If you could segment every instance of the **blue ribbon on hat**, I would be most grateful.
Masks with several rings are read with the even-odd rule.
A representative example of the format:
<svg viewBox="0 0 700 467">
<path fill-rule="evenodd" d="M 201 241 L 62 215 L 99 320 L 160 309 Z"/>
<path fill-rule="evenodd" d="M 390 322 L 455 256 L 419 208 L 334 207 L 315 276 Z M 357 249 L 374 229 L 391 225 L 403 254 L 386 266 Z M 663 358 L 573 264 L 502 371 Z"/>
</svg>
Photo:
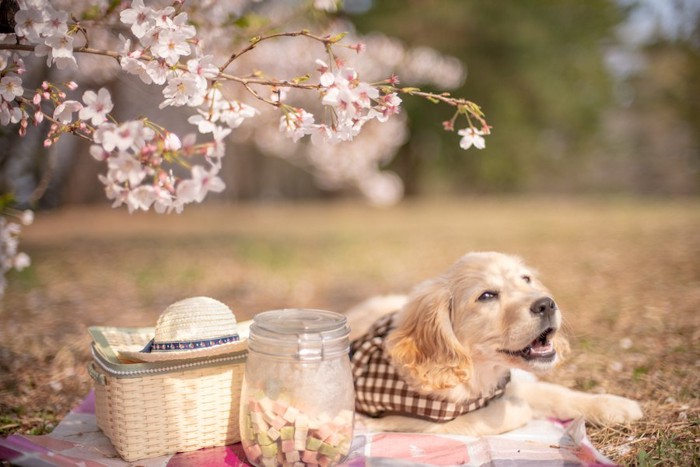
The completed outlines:
<svg viewBox="0 0 700 467">
<path fill-rule="evenodd" d="M 192 341 L 156 342 L 152 338 L 141 352 L 148 353 L 155 351 L 161 352 L 195 350 L 205 348 L 209 348 L 233 342 L 240 341 L 239 334 L 204 340 Z"/>
</svg>

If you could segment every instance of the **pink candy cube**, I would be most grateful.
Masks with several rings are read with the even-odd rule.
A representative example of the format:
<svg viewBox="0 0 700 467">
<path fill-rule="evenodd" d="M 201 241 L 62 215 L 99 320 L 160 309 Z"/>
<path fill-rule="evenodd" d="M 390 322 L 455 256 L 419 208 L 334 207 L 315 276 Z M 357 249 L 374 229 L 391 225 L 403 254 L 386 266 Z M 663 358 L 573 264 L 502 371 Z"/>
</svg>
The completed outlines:
<svg viewBox="0 0 700 467">
<path fill-rule="evenodd" d="M 283 417 L 286 421 L 290 423 L 294 423 L 299 413 L 299 410 L 294 407 L 291 406 L 287 408 L 287 409 L 283 415 Z"/>
<path fill-rule="evenodd" d="M 244 448 L 247 457 L 251 460 L 255 460 L 259 458 L 262 454 L 262 452 L 260 446 L 256 444 L 252 444 Z"/>
<path fill-rule="evenodd" d="M 283 452 L 288 453 L 294 451 L 296 451 L 295 446 L 294 439 L 289 439 L 291 440 L 285 440 L 281 441 L 281 448 Z"/>
<path fill-rule="evenodd" d="M 313 451 L 305 451 L 302 453 L 301 460 L 304 462 L 308 464 L 316 464 L 318 463 L 318 459 L 317 452 Z"/>
<path fill-rule="evenodd" d="M 317 432 L 318 438 L 319 438 L 323 440 L 327 440 L 330 436 L 334 434 L 334 431 L 327 425 L 325 424 L 318 427 Z"/>
<path fill-rule="evenodd" d="M 277 430 L 279 430 L 287 424 L 286 420 L 280 416 L 275 416 L 270 422 L 271 425 Z"/>
<path fill-rule="evenodd" d="M 282 400 L 276 400 L 273 404 L 273 410 L 276 414 L 280 416 L 284 415 L 284 414 L 289 406 L 290 405 L 286 402 Z"/>
</svg>

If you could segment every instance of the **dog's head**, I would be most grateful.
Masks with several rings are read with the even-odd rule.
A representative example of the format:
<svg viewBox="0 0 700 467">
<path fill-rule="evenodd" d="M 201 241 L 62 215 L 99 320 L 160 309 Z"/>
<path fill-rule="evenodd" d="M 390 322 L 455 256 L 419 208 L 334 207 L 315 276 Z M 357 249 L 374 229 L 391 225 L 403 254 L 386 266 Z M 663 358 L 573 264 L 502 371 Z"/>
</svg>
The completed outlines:
<svg viewBox="0 0 700 467">
<path fill-rule="evenodd" d="M 448 389 L 469 381 L 473 375 L 475 360 L 482 369 L 489 366 L 512 367 L 540 372 L 550 369 L 558 359 L 558 355 L 568 347 L 566 341 L 557 334 L 561 324 L 560 312 L 553 298 L 536 276 L 519 258 L 495 252 L 480 252 L 465 255 L 440 277 L 425 282 L 416 287 L 402 311 L 395 331 L 388 336 L 387 347 L 393 362 L 413 384 L 424 391 Z"/>
</svg>

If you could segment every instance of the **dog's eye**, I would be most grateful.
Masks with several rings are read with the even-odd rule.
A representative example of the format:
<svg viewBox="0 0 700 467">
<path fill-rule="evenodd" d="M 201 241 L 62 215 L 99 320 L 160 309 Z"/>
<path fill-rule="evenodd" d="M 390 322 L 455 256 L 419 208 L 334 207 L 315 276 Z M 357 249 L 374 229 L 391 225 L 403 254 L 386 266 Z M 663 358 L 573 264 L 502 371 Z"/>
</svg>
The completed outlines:
<svg viewBox="0 0 700 467">
<path fill-rule="evenodd" d="M 499 294 L 498 292 L 494 291 L 485 291 L 478 297 L 477 301 L 488 301 L 493 300 L 498 298 Z"/>
<path fill-rule="evenodd" d="M 531 277 L 528 275 L 523 275 L 522 278 L 525 282 L 529 284 L 530 282 L 531 284 Z"/>
</svg>

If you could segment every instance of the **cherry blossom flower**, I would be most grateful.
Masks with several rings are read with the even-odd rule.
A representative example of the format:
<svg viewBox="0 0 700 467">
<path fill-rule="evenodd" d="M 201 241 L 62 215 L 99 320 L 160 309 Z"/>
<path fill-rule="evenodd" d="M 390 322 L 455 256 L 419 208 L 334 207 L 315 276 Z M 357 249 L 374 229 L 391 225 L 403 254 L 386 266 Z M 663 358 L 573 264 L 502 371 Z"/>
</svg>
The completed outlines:
<svg viewBox="0 0 700 467">
<path fill-rule="evenodd" d="M 120 19 L 124 24 L 131 25 L 131 32 L 139 39 L 143 37 L 150 28 L 154 25 L 155 21 L 152 9 L 144 6 L 143 0 L 133 0 L 131 3 L 131 7 L 124 10 L 120 13 Z"/>
<path fill-rule="evenodd" d="M 27 226 L 31 225 L 34 221 L 34 213 L 31 209 L 27 209 L 23 211 L 22 212 L 19 217 L 20 222 L 24 225 Z"/>
<path fill-rule="evenodd" d="M 129 211 L 131 213 L 136 210 L 142 210 L 147 211 L 156 200 L 157 197 L 156 190 L 152 185 L 141 185 L 128 192 L 126 203 Z"/>
<path fill-rule="evenodd" d="M 187 36 L 179 31 L 173 30 L 164 30 L 159 33 L 157 42 L 151 46 L 151 52 L 157 57 L 164 59 L 169 66 L 175 65 L 179 60 L 180 56 L 185 56 L 190 54 L 190 47 L 187 41 Z"/>
<path fill-rule="evenodd" d="M 165 151 L 177 151 L 181 149 L 183 145 L 180 139 L 176 134 L 168 131 L 163 139 L 164 147 Z"/>
<path fill-rule="evenodd" d="M 73 36 L 63 33 L 59 33 L 48 37 L 45 41 L 45 45 L 51 48 L 51 53 L 54 60 L 61 58 L 73 59 Z"/>
<path fill-rule="evenodd" d="M 174 199 L 169 190 L 160 186 L 154 186 L 154 196 L 153 207 L 156 212 L 160 214 L 169 213 L 173 211 L 178 213 L 182 211 L 185 203 L 180 203 Z"/>
<path fill-rule="evenodd" d="M 369 112 L 369 116 L 375 118 L 380 122 L 386 122 L 390 116 L 394 115 L 399 113 L 402 100 L 396 93 L 391 93 L 380 97 L 378 100 L 378 104 Z"/>
<path fill-rule="evenodd" d="M 98 161 L 103 162 L 107 160 L 110 156 L 110 152 L 106 150 L 99 144 L 95 144 L 90 146 L 89 151 L 92 157 Z"/>
<path fill-rule="evenodd" d="M 205 94 L 205 89 L 202 89 L 201 82 L 196 79 L 195 75 L 188 73 L 184 73 L 168 80 L 168 84 L 163 90 L 163 95 L 165 99 L 159 106 L 161 109 L 168 106 L 185 106 L 183 105 L 196 106 L 200 105 L 204 102 Z"/>
<path fill-rule="evenodd" d="M 53 118 L 61 123 L 66 124 L 70 124 L 73 120 L 73 113 L 80 111 L 83 107 L 81 103 L 77 101 L 73 100 L 66 100 L 58 105 L 55 109 L 53 114 Z"/>
<path fill-rule="evenodd" d="M 169 29 L 177 30 L 186 39 L 191 39 L 195 37 L 197 33 L 196 28 L 189 24 L 188 14 L 183 11 L 170 20 L 170 16 L 174 13 L 174 9 L 171 7 L 167 7 L 160 12 L 168 12 L 166 13 L 162 13 L 157 20 L 157 23 L 162 27 Z"/>
<path fill-rule="evenodd" d="M 126 122 L 116 127 L 115 131 L 106 133 L 103 140 L 104 147 L 111 146 L 120 151 L 125 151 L 134 146 L 138 147 L 142 145 L 137 143 L 137 139 L 139 135 L 138 131 L 143 127 L 140 121 L 132 121 L 130 122 Z"/>
<path fill-rule="evenodd" d="M 113 200 L 112 207 L 114 208 L 119 207 L 126 202 L 128 195 L 128 189 L 123 186 L 123 185 L 113 178 L 113 172 L 109 171 L 107 175 L 98 175 L 99 181 L 105 185 L 105 195 L 108 199 Z"/>
<path fill-rule="evenodd" d="M 318 146 L 322 145 L 327 142 L 332 143 L 337 141 L 333 139 L 335 134 L 331 129 L 331 128 L 324 124 L 319 124 L 317 125 L 310 126 L 310 130 L 306 130 L 311 136 L 311 141 L 313 145 Z"/>
<path fill-rule="evenodd" d="M 314 127 L 314 116 L 305 110 L 300 108 L 297 108 L 284 114 L 280 119 L 279 129 L 295 142 L 296 142 L 305 135 L 310 134 Z"/>
<path fill-rule="evenodd" d="M 47 67 L 51 67 L 54 63 L 59 70 L 68 69 L 73 69 L 77 68 L 77 63 L 72 51 L 69 52 L 65 49 L 59 47 L 57 50 L 59 55 L 54 57 L 54 49 L 46 44 L 42 43 L 35 47 L 35 55 L 38 57 L 47 57 L 46 62 Z"/>
<path fill-rule="evenodd" d="M 115 180 L 119 182 L 128 182 L 133 187 L 138 186 L 146 176 L 146 172 L 139 160 L 136 159 L 133 154 L 123 151 L 119 151 L 116 157 L 110 157 L 108 161 L 108 165 L 110 172 Z"/>
<path fill-rule="evenodd" d="M 207 84 L 207 79 L 212 79 L 218 77 L 219 69 L 214 63 L 214 57 L 210 54 L 205 56 L 187 60 L 187 70 L 200 81 L 200 87 L 206 88 Z"/>
<path fill-rule="evenodd" d="M 24 92 L 22 85 L 22 80 L 18 76 L 14 75 L 4 75 L 0 81 L 0 96 L 6 101 L 13 101 L 17 97 L 22 96 Z"/>
<path fill-rule="evenodd" d="M 29 256 L 23 252 L 19 252 L 13 259 L 12 265 L 15 270 L 20 271 L 30 266 L 31 264 L 31 260 Z"/>
<path fill-rule="evenodd" d="M 237 128 L 247 119 L 252 118 L 259 113 L 256 109 L 246 104 L 234 101 L 230 101 L 228 104 L 219 109 L 220 116 L 219 119 L 231 128 Z"/>
<path fill-rule="evenodd" d="M 478 149 L 483 149 L 485 146 L 485 141 L 482 135 L 484 134 L 482 131 L 472 127 L 470 127 L 458 131 L 458 134 L 462 137 L 460 141 L 460 147 L 465 150 L 470 148 L 472 145 Z"/>
<path fill-rule="evenodd" d="M 148 69 L 146 64 L 142 61 L 128 56 L 123 56 L 125 57 L 121 57 L 120 62 L 122 69 L 128 73 L 136 75 L 140 78 L 142 82 L 146 84 L 150 84 L 154 81 L 151 76 Z M 163 81 L 159 84 L 165 83 L 165 75 L 163 75 Z"/>
<path fill-rule="evenodd" d="M 14 222 L 9 222 L 4 216 L 0 216 L 0 297 L 4 292 L 6 283 L 5 274 L 12 269 L 21 270 L 29 266 L 31 263 L 29 256 L 22 252 L 18 251 L 19 243 L 19 237 L 21 233 L 21 226 Z"/>
<path fill-rule="evenodd" d="M 213 132 L 216 126 L 216 124 L 211 121 L 211 119 L 207 118 L 207 113 L 201 110 L 201 114 L 193 115 L 188 118 L 188 122 L 192 124 L 197 126 L 199 133 L 205 134 Z"/>
<path fill-rule="evenodd" d="M 8 102 L 2 102 L 0 105 L 0 125 L 7 125 L 10 123 L 17 123 L 26 117 L 26 112 L 21 108 L 17 106 L 8 104 Z"/>
<path fill-rule="evenodd" d="M 155 60 L 149 61 L 146 65 L 146 72 L 154 84 L 161 85 L 167 81 L 168 77 L 171 72 L 170 67 L 166 64 L 164 60 Z"/>
<path fill-rule="evenodd" d="M 61 11 L 49 11 L 45 23 L 44 21 L 43 33 L 48 36 L 52 36 L 57 35 L 64 34 L 68 32 L 68 27 L 67 23 L 69 16 L 67 12 Z"/>
<path fill-rule="evenodd" d="M 198 165 L 193 167 L 191 171 L 192 175 L 191 179 L 185 180 L 180 183 L 177 190 L 177 196 L 181 201 L 186 203 L 192 201 L 201 202 L 206 196 L 208 192 L 222 192 L 225 188 L 225 184 L 216 174 L 214 170 L 207 171 L 202 167 Z"/>
<path fill-rule="evenodd" d="M 91 120 L 93 125 L 98 125 L 106 121 L 107 119 L 106 115 L 113 109 L 113 105 L 109 91 L 105 88 L 102 88 L 96 93 L 90 90 L 86 91 L 83 95 L 83 101 L 85 105 L 80 111 L 79 116 L 81 120 Z"/>
<path fill-rule="evenodd" d="M 39 9 L 29 7 L 31 8 L 21 9 L 15 14 L 15 30 L 18 36 L 27 38 L 30 41 L 35 42 L 39 42 L 44 28 L 44 22 L 45 20 L 43 12 Z"/>
<path fill-rule="evenodd" d="M 232 130 L 231 128 L 226 128 L 216 125 L 211 133 L 214 141 L 209 144 L 206 154 L 207 159 L 214 164 L 218 168 L 220 168 L 221 163 L 220 159 L 225 155 L 225 146 L 224 139 L 230 134 Z"/>
<path fill-rule="evenodd" d="M 214 131 L 215 123 L 221 122 L 225 124 L 231 129 L 239 127 L 245 120 L 256 116 L 259 112 L 253 107 L 241 102 L 226 99 L 219 89 L 211 89 L 205 97 L 203 105 L 197 110 L 199 114 L 193 116 L 188 119 L 189 122 L 196 125 L 201 133 L 209 133 Z"/>
</svg>

